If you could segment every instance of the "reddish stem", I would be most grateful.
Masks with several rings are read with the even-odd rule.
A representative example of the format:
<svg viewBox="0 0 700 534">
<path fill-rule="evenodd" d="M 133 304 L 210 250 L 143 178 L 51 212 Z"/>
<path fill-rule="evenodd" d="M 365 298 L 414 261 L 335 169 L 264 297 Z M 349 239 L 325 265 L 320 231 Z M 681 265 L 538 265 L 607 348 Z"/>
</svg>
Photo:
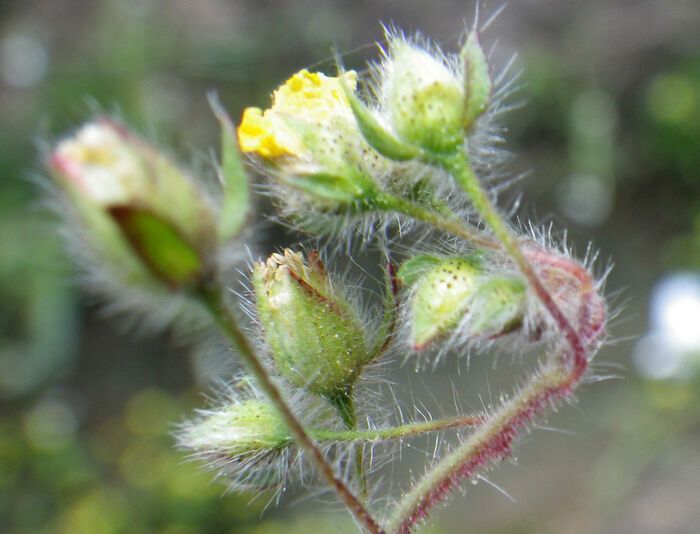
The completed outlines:
<svg viewBox="0 0 700 534">
<path fill-rule="evenodd" d="M 557 326 L 564 334 L 569 347 L 561 349 L 555 356 L 560 363 L 550 359 L 550 366 L 544 372 L 533 377 L 524 389 L 483 424 L 479 430 L 455 452 L 466 451 L 453 470 L 447 457 L 446 469 L 413 504 L 392 528 L 396 534 L 410 534 L 417 523 L 425 519 L 431 509 L 445 500 L 456 486 L 465 478 L 472 478 L 481 468 L 510 456 L 513 443 L 522 429 L 548 406 L 571 395 L 587 369 L 588 361 L 588 349 L 602 336 L 606 309 L 601 299 L 597 298 L 597 288 L 591 276 L 584 268 L 574 261 L 532 246 L 522 247 L 522 255 L 514 257 L 538 298 L 552 316 Z M 580 297 L 576 330 L 561 310 L 541 280 L 533 265 L 540 269 L 550 268 L 573 278 Z"/>
</svg>

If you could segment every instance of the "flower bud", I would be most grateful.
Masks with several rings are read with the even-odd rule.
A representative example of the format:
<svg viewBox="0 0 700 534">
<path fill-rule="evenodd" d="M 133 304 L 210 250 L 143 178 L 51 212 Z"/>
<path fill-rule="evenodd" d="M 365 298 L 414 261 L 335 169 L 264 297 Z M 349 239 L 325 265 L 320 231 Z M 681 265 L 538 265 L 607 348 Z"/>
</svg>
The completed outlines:
<svg viewBox="0 0 700 534">
<path fill-rule="evenodd" d="M 188 446 L 196 450 L 212 447 L 227 451 L 230 456 L 253 453 L 259 451 L 276 449 L 284 446 L 290 442 L 291 437 L 281 418 L 272 406 L 264 401 L 256 399 L 248 399 L 235 402 L 220 410 L 211 412 L 196 424 L 188 428 L 187 436 Z"/>
<path fill-rule="evenodd" d="M 273 94 L 273 106 L 264 112 L 257 108 L 247 108 L 237 132 L 242 151 L 255 154 L 280 172 L 276 177 L 285 185 L 290 186 L 329 206 L 340 204 L 352 206 L 373 196 L 375 185 L 363 168 L 368 147 L 357 127 L 343 87 L 354 91 L 356 84 L 356 73 L 350 70 L 339 77 L 331 77 L 302 70 L 291 78 Z"/>
<path fill-rule="evenodd" d="M 380 101 L 387 114 L 387 121 L 395 133 L 402 141 L 434 154 L 453 152 L 463 142 L 463 128 L 462 121 L 465 98 L 465 92 L 460 76 L 445 64 L 443 60 L 396 36 L 391 43 L 389 56 L 384 65 L 383 78 L 379 91 Z"/>
<path fill-rule="evenodd" d="M 517 278 L 495 276 L 486 272 L 480 254 L 466 257 L 439 258 L 431 256 L 420 256 L 406 261 L 397 274 L 402 283 L 413 286 L 413 293 L 409 311 L 411 323 L 411 344 L 419 351 L 434 341 L 453 332 L 458 326 L 467 330 L 460 333 L 470 338 L 490 338 L 510 332 L 521 324 L 524 312 L 525 284 Z"/>
<path fill-rule="evenodd" d="M 285 474 L 280 465 L 279 459 L 292 441 L 291 436 L 279 415 L 272 406 L 264 401 L 254 398 L 233 400 L 230 404 L 217 410 L 203 412 L 199 419 L 184 425 L 178 435 L 178 440 L 181 446 L 192 451 L 196 456 L 209 460 L 213 467 L 222 469 L 233 485 L 240 489 L 263 489 L 278 484 Z"/>
<path fill-rule="evenodd" d="M 123 280 L 130 281 L 154 279 L 176 289 L 189 284 L 202 275 L 208 255 L 215 245 L 216 233 L 213 211 L 186 175 L 166 156 L 111 121 L 103 119 L 86 125 L 74 136 L 59 143 L 50 157 L 49 164 L 78 216 L 78 222 L 100 261 Z"/>
<path fill-rule="evenodd" d="M 367 342 L 367 335 L 355 310 L 336 290 L 316 253 L 310 253 L 306 263 L 301 253 L 295 253 L 287 249 L 282 255 L 274 254 L 264 263 L 256 264 L 254 271 L 255 300 L 265 339 L 279 373 L 296 385 L 317 394 L 330 398 L 351 387 L 370 357 Z"/>
</svg>

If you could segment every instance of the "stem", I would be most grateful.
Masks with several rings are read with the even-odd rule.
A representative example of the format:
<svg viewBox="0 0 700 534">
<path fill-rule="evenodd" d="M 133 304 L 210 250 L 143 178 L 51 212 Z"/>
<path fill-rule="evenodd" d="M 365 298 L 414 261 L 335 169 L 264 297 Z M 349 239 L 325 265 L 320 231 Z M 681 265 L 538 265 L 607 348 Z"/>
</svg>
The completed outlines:
<svg viewBox="0 0 700 534">
<path fill-rule="evenodd" d="M 388 532 L 399 534 L 409 534 L 417 523 L 425 519 L 430 509 L 445 501 L 455 487 L 465 478 L 472 478 L 477 471 L 510 455 L 513 442 L 524 427 L 539 413 L 556 401 L 570 394 L 577 379 L 573 373 L 562 373 L 561 368 L 550 361 L 548 367 L 535 376 L 510 400 L 503 404 L 499 410 L 462 444 L 439 462 L 403 497 L 388 526 Z"/>
<path fill-rule="evenodd" d="M 513 443 L 521 430 L 539 413 L 552 403 L 571 394 L 587 368 L 587 347 L 599 335 L 602 325 L 593 321 L 591 295 L 593 285 L 588 273 L 582 273 L 573 265 L 557 265 L 582 281 L 584 293 L 582 310 L 584 314 L 580 332 L 575 330 L 542 283 L 538 275 L 530 263 L 530 258 L 540 265 L 552 264 L 552 259 L 535 248 L 529 247 L 523 251 L 471 168 L 466 154 L 462 153 L 440 159 L 437 163 L 451 173 L 464 190 L 500 244 L 490 248 L 502 248 L 519 267 L 537 297 L 553 318 L 570 347 L 560 348 L 548 357 L 541 372 L 533 376 L 526 385 L 510 400 L 503 403 L 497 412 L 463 443 L 434 466 L 402 499 L 389 524 L 389 531 L 398 534 L 409 534 L 418 522 L 426 518 L 430 509 L 445 500 L 462 479 L 471 477 L 480 469 L 510 455 Z"/>
<path fill-rule="evenodd" d="M 485 233 L 466 224 L 453 213 L 446 217 L 443 215 L 400 197 L 394 196 L 382 191 L 376 201 L 381 210 L 390 210 L 402 213 L 410 217 L 428 224 L 436 228 L 446 231 L 456 236 L 486 248 L 495 249 L 501 248 L 498 241 Z"/>
<path fill-rule="evenodd" d="M 356 413 L 352 395 L 353 387 L 345 390 L 341 390 L 332 395 L 326 397 L 330 404 L 335 407 L 344 424 L 346 431 L 352 432 L 357 430 L 357 424 Z M 364 497 L 366 495 L 367 485 L 364 469 L 364 456 L 362 447 L 357 447 L 355 451 L 355 474 Z M 309 430 L 310 435 L 314 432 Z"/>
<path fill-rule="evenodd" d="M 340 441 L 376 441 L 405 438 L 423 434 L 447 429 L 478 426 L 486 420 L 484 416 L 477 415 L 473 416 L 461 416 L 438 419 L 419 423 L 410 423 L 391 428 L 368 430 L 349 430 L 339 431 L 323 429 L 308 429 L 309 434 L 319 441 L 329 442 Z"/>
<path fill-rule="evenodd" d="M 581 377 L 587 366 L 586 350 L 580 336 L 555 302 L 549 292 L 543 285 L 538 275 L 521 249 L 519 244 L 484 189 L 479 182 L 464 151 L 454 156 L 444 158 L 438 162 L 451 173 L 470 198 L 474 206 L 484 219 L 504 249 L 517 264 L 538 298 L 551 315 L 573 349 L 574 373 L 577 379 Z"/>
<path fill-rule="evenodd" d="M 365 507 L 349 489 L 340 478 L 336 476 L 332 467 L 325 459 L 321 452 L 288 405 L 257 355 L 249 341 L 240 329 L 234 317 L 224 302 L 222 288 L 218 287 L 204 287 L 200 289 L 200 296 L 205 306 L 222 330 L 226 333 L 236 350 L 242 357 L 258 383 L 280 414 L 298 444 L 309 456 L 322 476 L 335 491 L 358 522 L 371 534 L 385 534 L 385 532 Z"/>
</svg>

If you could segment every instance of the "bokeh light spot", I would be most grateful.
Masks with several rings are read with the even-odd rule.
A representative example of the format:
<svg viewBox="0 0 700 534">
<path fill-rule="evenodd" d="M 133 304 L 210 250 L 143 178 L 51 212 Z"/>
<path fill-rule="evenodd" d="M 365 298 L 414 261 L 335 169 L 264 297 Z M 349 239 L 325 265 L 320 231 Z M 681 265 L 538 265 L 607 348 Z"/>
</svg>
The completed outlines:
<svg viewBox="0 0 700 534">
<path fill-rule="evenodd" d="M 172 421 L 177 419 L 179 414 L 174 401 L 163 391 L 155 389 L 146 389 L 133 396 L 127 406 L 125 416 L 125 424 L 129 431 L 136 435 L 161 436 L 167 434 Z"/>
<path fill-rule="evenodd" d="M 42 452 L 55 452 L 66 448 L 74 438 L 78 424 L 74 410 L 67 404 L 61 401 L 52 400 L 48 401 L 40 401 L 24 418 L 24 432 L 28 443 L 35 449 Z"/>
<path fill-rule="evenodd" d="M 601 224 L 608 218 L 613 206 L 613 189 L 608 183 L 596 176 L 589 174 L 575 174 L 564 180 L 558 190 L 558 199 L 560 208 L 569 219 L 583 226 L 596 226 Z"/>
<path fill-rule="evenodd" d="M 672 378 L 681 379 L 692 378 L 700 369 L 700 275 L 692 273 L 677 273 L 663 278 L 654 288 L 650 300 L 650 331 L 637 342 L 634 353 L 635 363 L 640 374 L 648 379 L 659 380 Z"/>
<path fill-rule="evenodd" d="M 46 74 L 49 64 L 49 56 L 43 44 L 33 37 L 25 34 L 10 34 L 4 38 L 0 44 L 0 76 L 6 84 L 18 88 L 25 88 L 33 86 L 42 80 Z"/>
<path fill-rule="evenodd" d="M 650 86 L 647 95 L 647 105 L 650 112 L 656 119 L 662 122 L 679 123 L 683 122 L 691 116 L 697 104 L 697 94 L 689 80 L 679 75 L 667 74 L 655 77 Z"/>
</svg>

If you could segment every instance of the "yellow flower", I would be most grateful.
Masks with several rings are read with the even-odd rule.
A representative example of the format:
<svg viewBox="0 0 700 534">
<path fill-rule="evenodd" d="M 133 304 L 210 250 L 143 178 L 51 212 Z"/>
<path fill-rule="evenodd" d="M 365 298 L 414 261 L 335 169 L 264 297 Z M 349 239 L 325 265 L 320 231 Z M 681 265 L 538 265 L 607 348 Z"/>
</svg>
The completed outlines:
<svg viewBox="0 0 700 534">
<path fill-rule="evenodd" d="M 264 112 L 257 108 L 247 108 L 244 112 L 241 124 L 238 128 L 238 136 L 241 149 L 245 152 L 254 152 L 267 159 L 272 159 L 284 156 L 303 157 L 307 152 L 302 137 L 290 124 L 290 119 L 298 118 L 321 127 L 327 127 L 334 119 L 340 117 L 354 122 L 348 101 L 344 94 L 339 77 L 329 77 L 319 73 L 311 73 L 304 69 L 294 75 L 282 86 L 273 93 L 273 106 Z M 343 81 L 350 90 L 354 90 L 356 86 L 356 74 L 353 70 L 342 74 Z"/>
</svg>

